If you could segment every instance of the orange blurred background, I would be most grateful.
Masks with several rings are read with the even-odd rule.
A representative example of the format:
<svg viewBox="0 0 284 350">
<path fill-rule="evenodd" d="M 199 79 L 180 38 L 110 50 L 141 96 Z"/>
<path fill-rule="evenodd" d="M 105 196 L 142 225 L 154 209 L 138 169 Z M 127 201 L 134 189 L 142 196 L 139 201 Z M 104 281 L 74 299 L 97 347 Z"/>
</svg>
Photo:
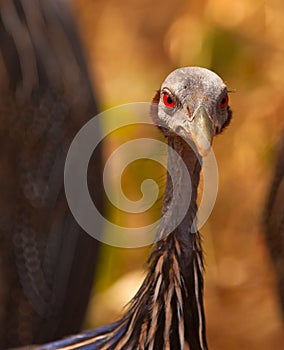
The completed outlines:
<svg viewBox="0 0 284 350">
<path fill-rule="evenodd" d="M 206 263 L 205 286 L 205 298 L 209 347 L 213 350 L 256 349 L 284 349 L 283 328 L 276 292 L 274 277 L 263 238 L 262 213 L 272 175 L 276 147 L 284 126 L 283 108 L 284 103 L 284 2 L 279 0 L 257 1 L 250 0 L 228 1 L 224 0 L 174 1 L 167 0 L 155 2 L 148 0 L 133 1 L 95 0 L 73 0 L 75 13 L 96 87 L 99 93 L 101 110 L 124 103 L 150 100 L 167 74 L 176 67 L 194 65 L 204 66 L 217 72 L 226 82 L 229 88 L 237 92 L 230 95 L 230 104 L 234 112 L 232 124 L 225 133 L 214 141 L 214 150 L 219 164 L 219 190 L 216 204 L 209 220 L 202 230 Z M 91 301 L 85 327 L 94 327 L 116 319 L 121 310 L 138 288 L 143 278 L 143 266 L 150 247 L 129 250 L 103 246 L 97 286 Z"/>
</svg>

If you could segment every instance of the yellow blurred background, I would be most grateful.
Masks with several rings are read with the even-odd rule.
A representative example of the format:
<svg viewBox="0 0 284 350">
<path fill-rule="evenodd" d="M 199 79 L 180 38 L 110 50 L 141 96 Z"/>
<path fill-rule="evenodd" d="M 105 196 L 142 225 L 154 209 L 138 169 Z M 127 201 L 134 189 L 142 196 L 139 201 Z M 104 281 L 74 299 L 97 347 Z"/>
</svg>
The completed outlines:
<svg viewBox="0 0 284 350">
<path fill-rule="evenodd" d="M 204 66 L 217 72 L 226 82 L 229 88 L 237 92 L 230 94 L 230 104 L 233 110 L 233 121 L 224 134 L 215 140 L 214 149 L 219 164 L 219 191 L 215 207 L 209 220 L 202 230 L 206 263 L 205 286 L 205 299 L 209 347 L 214 350 L 255 349 L 284 349 L 283 328 L 276 292 L 274 277 L 263 237 L 262 213 L 272 175 L 276 146 L 284 127 L 284 1 L 276 0 L 259 1 L 255 0 L 228 1 L 224 0 L 202 0 L 198 1 L 172 0 L 156 1 L 72 0 L 93 78 L 98 92 L 101 110 L 124 103 L 150 100 L 167 74 L 176 67 L 193 65 Z M 138 249 L 122 249 L 103 246 L 98 279 L 86 321 L 86 328 L 94 327 L 116 319 L 122 308 L 136 291 L 143 278 L 143 264 L 149 251 L 149 247 Z"/>
</svg>

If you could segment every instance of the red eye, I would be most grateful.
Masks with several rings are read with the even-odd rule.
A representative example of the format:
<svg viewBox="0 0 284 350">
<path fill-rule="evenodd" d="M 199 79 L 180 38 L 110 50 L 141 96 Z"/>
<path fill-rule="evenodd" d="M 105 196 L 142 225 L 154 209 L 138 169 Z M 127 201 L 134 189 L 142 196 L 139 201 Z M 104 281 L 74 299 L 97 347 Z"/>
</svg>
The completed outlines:
<svg viewBox="0 0 284 350">
<path fill-rule="evenodd" d="M 171 97 L 168 93 L 164 93 L 163 97 L 163 101 L 165 105 L 166 106 L 170 108 L 174 108 L 175 104 L 174 100 Z"/>
<path fill-rule="evenodd" d="M 224 108 L 228 106 L 229 98 L 228 99 L 228 94 L 225 94 L 220 103 L 220 108 Z"/>
</svg>

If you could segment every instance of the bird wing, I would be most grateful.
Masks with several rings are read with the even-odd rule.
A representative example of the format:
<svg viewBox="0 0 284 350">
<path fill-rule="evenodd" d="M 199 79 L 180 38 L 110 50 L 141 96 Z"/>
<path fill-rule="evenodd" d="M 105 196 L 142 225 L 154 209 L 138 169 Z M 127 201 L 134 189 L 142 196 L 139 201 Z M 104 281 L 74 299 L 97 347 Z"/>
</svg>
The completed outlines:
<svg viewBox="0 0 284 350">
<path fill-rule="evenodd" d="M 284 316 L 284 241 L 284 204 L 283 206 L 284 198 L 284 135 L 280 144 L 280 145 L 277 157 L 273 179 L 265 209 L 265 235 L 267 244 L 275 271 L 278 288 L 279 297 L 281 305 L 283 318 Z"/>
<path fill-rule="evenodd" d="M 78 331 L 81 325 L 89 297 L 99 246 L 97 242 L 86 234 L 78 225 L 71 214 L 66 201 L 63 183 L 64 164 L 69 145 L 76 133 L 84 123 L 98 112 L 75 24 L 66 2 L 54 0 L 40 0 L 34 1 L 16 0 L 1 3 L 0 12 L 0 125 L 0 144 L 1 148 L 0 161 L 0 189 L 1 193 L 0 206 L 0 302 L 2 306 L 0 313 L 0 348 L 38 342 L 44 342 Z M 97 149 L 93 157 L 93 163 L 90 167 L 89 185 L 93 191 L 92 195 L 98 208 L 102 208 L 102 195 L 100 183 L 100 149 Z"/>
</svg>

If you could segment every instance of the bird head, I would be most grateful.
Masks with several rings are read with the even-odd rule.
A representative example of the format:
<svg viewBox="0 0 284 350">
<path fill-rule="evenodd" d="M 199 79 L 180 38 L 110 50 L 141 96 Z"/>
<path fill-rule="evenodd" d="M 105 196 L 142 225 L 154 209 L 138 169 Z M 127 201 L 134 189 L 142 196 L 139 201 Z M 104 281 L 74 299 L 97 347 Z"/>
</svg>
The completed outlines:
<svg viewBox="0 0 284 350">
<path fill-rule="evenodd" d="M 174 70 L 165 80 L 162 84 L 160 89 L 155 96 L 153 100 L 152 111 L 152 116 L 154 121 L 161 129 L 166 136 L 171 136 L 178 135 L 188 142 L 194 143 L 200 155 L 204 156 L 209 152 L 212 142 L 214 136 L 222 131 L 230 122 L 232 114 L 228 104 L 229 100 L 227 87 L 219 76 L 213 72 L 207 69 L 198 67 L 187 67 Z"/>
</svg>

